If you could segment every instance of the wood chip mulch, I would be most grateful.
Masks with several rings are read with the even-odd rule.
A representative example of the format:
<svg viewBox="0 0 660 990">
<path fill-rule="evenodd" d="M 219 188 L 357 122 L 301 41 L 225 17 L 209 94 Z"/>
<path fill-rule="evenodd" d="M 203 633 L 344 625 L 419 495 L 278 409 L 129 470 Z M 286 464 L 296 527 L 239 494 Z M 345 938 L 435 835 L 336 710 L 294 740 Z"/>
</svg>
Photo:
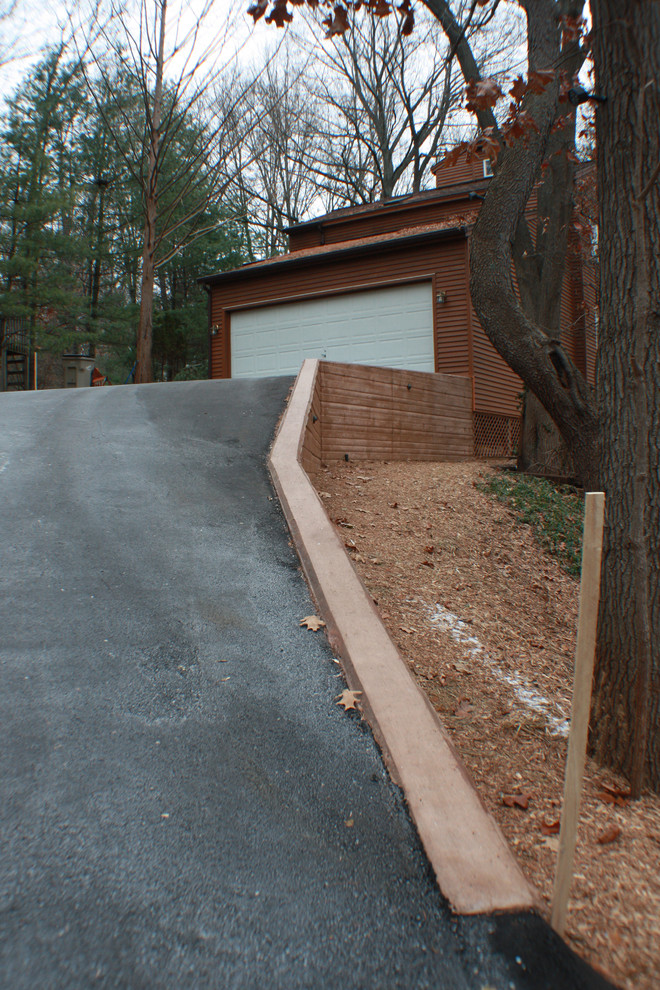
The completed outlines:
<svg viewBox="0 0 660 990">
<path fill-rule="evenodd" d="M 536 542 L 529 527 L 517 522 L 512 512 L 476 486 L 499 466 L 482 462 L 442 463 L 350 462 L 323 468 L 313 480 L 324 504 L 397 647 L 446 726 L 488 810 L 497 821 L 529 880 L 537 887 L 549 918 L 558 839 L 571 693 L 579 587 Z M 660 960 L 660 797 L 648 794 L 635 803 L 628 800 L 625 781 L 588 761 L 566 938 L 576 951 L 625 990 L 650 990 L 659 986 Z"/>
</svg>

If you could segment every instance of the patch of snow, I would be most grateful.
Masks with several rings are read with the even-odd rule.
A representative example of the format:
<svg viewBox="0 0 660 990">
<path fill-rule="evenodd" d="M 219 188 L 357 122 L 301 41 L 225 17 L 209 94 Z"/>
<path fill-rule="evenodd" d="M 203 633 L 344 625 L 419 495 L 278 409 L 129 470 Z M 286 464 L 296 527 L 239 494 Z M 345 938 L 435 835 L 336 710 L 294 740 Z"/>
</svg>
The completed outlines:
<svg viewBox="0 0 660 990">
<path fill-rule="evenodd" d="M 443 606 L 438 604 L 429 609 L 431 622 L 440 627 L 451 636 L 455 643 L 464 648 L 466 659 L 478 661 L 482 666 L 486 666 L 497 679 L 511 687 L 518 700 L 529 709 L 537 713 L 545 720 L 551 734 L 567 737 L 569 733 L 570 721 L 563 713 L 558 705 L 552 703 L 533 687 L 521 676 L 517 672 L 510 673 L 504 670 L 496 660 L 490 656 L 477 637 L 473 635 L 467 624 Z M 559 710 L 561 717 L 554 714 L 553 709 Z"/>
</svg>

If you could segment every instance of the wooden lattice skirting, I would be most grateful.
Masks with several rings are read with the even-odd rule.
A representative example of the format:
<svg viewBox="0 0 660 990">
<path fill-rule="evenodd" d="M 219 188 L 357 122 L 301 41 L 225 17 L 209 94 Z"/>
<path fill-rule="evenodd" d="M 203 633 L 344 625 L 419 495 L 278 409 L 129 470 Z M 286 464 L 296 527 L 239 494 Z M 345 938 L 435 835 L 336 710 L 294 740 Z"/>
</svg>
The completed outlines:
<svg viewBox="0 0 660 990">
<path fill-rule="evenodd" d="M 521 418 L 517 416 L 511 416 L 474 412 L 474 453 L 477 458 L 488 458 L 512 457 L 517 455 L 519 449 L 521 430 Z"/>
</svg>

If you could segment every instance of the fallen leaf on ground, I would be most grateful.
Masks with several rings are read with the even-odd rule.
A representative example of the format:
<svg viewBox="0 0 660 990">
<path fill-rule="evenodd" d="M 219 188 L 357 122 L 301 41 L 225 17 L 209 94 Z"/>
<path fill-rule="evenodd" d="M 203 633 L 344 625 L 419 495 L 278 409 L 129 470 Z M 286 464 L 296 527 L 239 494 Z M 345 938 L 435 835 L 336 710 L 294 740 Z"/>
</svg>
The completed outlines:
<svg viewBox="0 0 660 990">
<path fill-rule="evenodd" d="M 531 795 L 527 794 L 502 794 L 502 803 L 507 807 L 516 807 L 524 810 L 528 810 Z"/>
<path fill-rule="evenodd" d="M 474 706 L 462 700 L 457 706 L 454 711 L 454 715 L 459 718 L 466 717 L 474 711 Z"/>
<path fill-rule="evenodd" d="M 622 787 L 606 783 L 601 783 L 602 790 L 615 797 L 630 798 L 630 788 L 626 786 Z"/>
<path fill-rule="evenodd" d="M 356 705 L 359 701 L 359 696 L 363 693 L 360 691 L 353 691 L 349 689 L 345 689 L 335 700 L 337 704 L 343 707 L 345 711 L 356 709 Z"/>
<path fill-rule="evenodd" d="M 615 805 L 622 807 L 626 807 L 629 803 L 626 797 L 620 795 L 616 795 L 606 790 L 597 792 L 599 799 L 605 803 Z"/>
<path fill-rule="evenodd" d="M 222 663 L 227 663 L 229 659 L 223 658 L 219 659 L 216 661 Z"/>
<path fill-rule="evenodd" d="M 354 826 L 354 819 L 350 818 L 344 821 L 344 823 L 347 828 L 350 828 Z"/>
<path fill-rule="evenodd" d="M 621 834 L 621 829 L 619 826 L 612 824 L 602 831 L 597 838 L 597 842 L 602 845 L 611 843 L 618 839 Z"/>
<path fill-rule="evenodd" d="M 544 835 L 554 835 L 559 833 L 560 829 L 560 819 L 549 819 L 544 818 L 541 823 L 541 830 Z"/>
<path fill-rule="evenodd" d="M 630 796 L 630 789 L 627 787 L 621 787 L 617 785 L 612 785 L 605 783 L 601 783 L 598 796 L 604 803 L 616 805 L 622 807 L 627 807 Z"/>
<path fill-rule="evenodd" d="M 308 630 L 317 631 L 327 624 L 316 615 L 311 615 L 304 618 L 300 621 L 300 627 L 305 626 Z"/>
</svg>

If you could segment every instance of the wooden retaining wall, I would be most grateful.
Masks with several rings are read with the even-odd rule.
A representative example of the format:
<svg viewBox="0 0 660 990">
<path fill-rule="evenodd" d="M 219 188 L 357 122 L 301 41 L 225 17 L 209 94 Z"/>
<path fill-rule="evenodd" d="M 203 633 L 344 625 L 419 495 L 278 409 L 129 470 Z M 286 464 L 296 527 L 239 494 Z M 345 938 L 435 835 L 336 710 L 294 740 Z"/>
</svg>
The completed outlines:
<svg viewBox="0 0 660 990">
<path fill-rule="evenodd" d="M 462 460 L 473 456 L 472 383 L 467 377 L 319 361 L 305 433 L 300 454 L 303 467 L 308 471 L 317 470 L 321 463 L 346 459 L 381 460 Z"/>
</svg>

